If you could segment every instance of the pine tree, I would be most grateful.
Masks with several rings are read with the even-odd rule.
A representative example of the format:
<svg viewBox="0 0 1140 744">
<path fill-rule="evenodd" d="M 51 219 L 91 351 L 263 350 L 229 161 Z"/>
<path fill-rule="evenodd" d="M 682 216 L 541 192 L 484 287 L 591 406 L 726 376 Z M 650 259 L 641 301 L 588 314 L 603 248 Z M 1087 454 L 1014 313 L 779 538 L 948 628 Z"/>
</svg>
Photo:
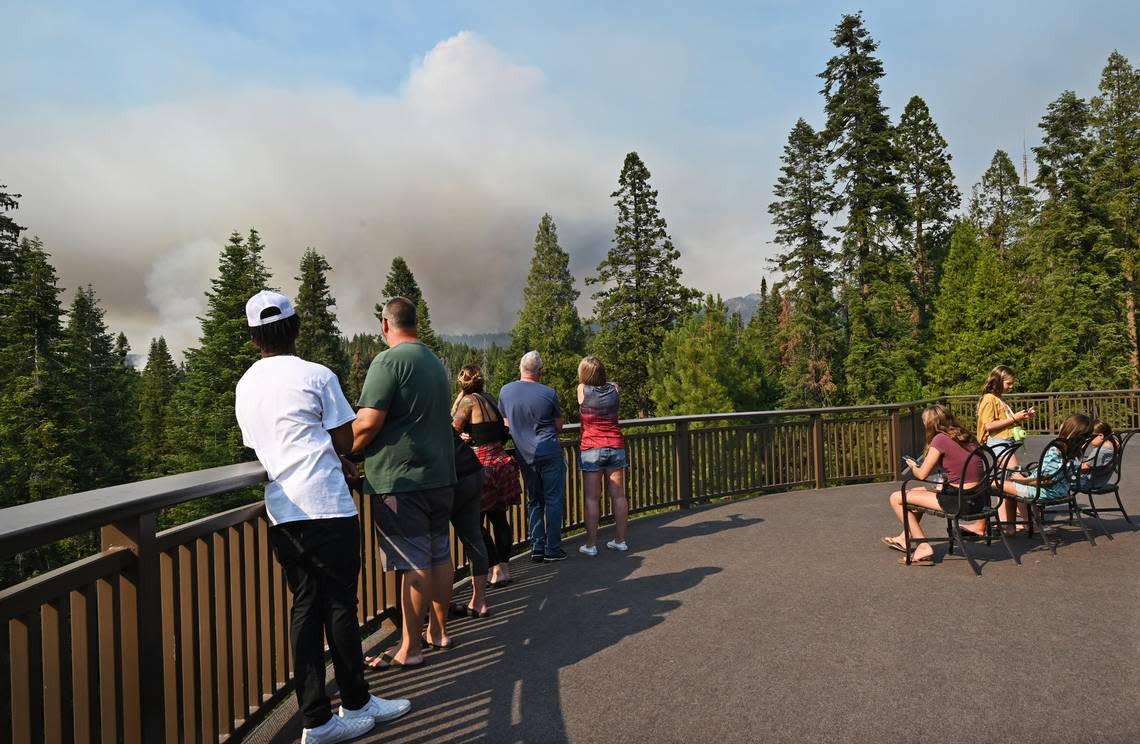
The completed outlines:
<svg viewBox="0 0 1140 744">
<path fill-rule="evenodd" d="M 422 342 L 429 348 L 438 355 L 442 355 L 443 351 L 441 341 L 434 332 L 431 321 L 429 309 L 425 299 L 421 296 L 416 303 L 417 327 L 418 338 Z"/>
<path fill-rule="evenodd" d="M 921 360 L 918 338 L 919 313 L 908 292 L 910 267 L 901 263 L 898 242 L 906 234 L 907 203 L 899 175 L 900 160 L 878 82 L 885 75 L 881 61 L 873 54 L 878 47 L 865 28 L 861 14 L 845 15 L 836 28 L 831 41 L 841 52 L 830 59 L 822 74 L 827 122 L 824 133 L 834 164 L 834 179 L 839 186 L 832 210 L 845 213 L 845 222 L 836 228 L 840 235 L 840 270 L 846 282 L 841 292 L 848 322 L 849 338 L 844 366 L 846 390 L 856 403 L 877 403 L 908 395 L 920 385 L 916 368 Z"/>
<path fill-rule="evenodd" d="M 613 243 L 605 259 L 599 264 L 597 277 L 587 278 L 586 283 L 605 287 L 593 295 L 598 332 L 594 344 L 595 352 L 606 364 L 611 377 L 622 386 L 622 415 L 648 415 L 652 408 L 648 363 L 660 350 L 666 333 L 686 315 L 697 294 L 680 284 L 681 270 L 675 263 L 681 254 L 673 245 L 657 206 L 657 192 L 649 186 L 650 172 L 635 151 L 626 156 L 619 179 L 619 189 L 611 194 L 618 211 Z"/>
<path fill-rule="evenodd" d="M 416 305 L 418 334 L 421 341 L 439 355 L 440 350 L 439 343 L 431 324 L 429 309 L 420 287 L 407 263 L 403 257 L 398 256 L 393 259 L 383 290 L 383 300 L 375 305 L 375 316 L 380 319 L 385 301 L 397 297 L 403 297 Z M 381 350 L 387 347 L 381 344 Z"/>
<path fill-rule="evenodd" d="M 1034 183 L 1043 190 L 1048 198 L 1056 204 L 1070 198 L 1081 199 L 1085 197 L 1089 183 L 1090 156 L 1093 146 L 1093 142 L 1090 130 L 1090 110 L 1088 102 L 1078 96 L 1072 91 L 1065 91 L 1058 99 L 1050 103 L 1040 125 L 1043 131 L 1043 139 L 1041 145 L 1032 148 L 1037 160 L 1038 170 Z"/>
<path fill-rule="evenodd" d="M 165 451 L 167 413 L 181 374 L 173 361 L 164 337 L 160 337 L 151 341 L 145 367 L 139 380 L 137 401 L 139 428 L 135 451 L 136 473 L 141 477 L 153 477 L 162 473 L 161 465 Z"/>
<path fill-rule="evenodd" d="M 772 261 L 788 282 L 778 317 L 778 343 L 782 359 L 780 378 L 784 405 L 788 407 L 811 407 L 829 404 L 837 393 L 843 341 L 834 294 L 834 284 L 831 273 L 836 258 L 829 245 L 834 241 L 826 234 L 826 216 L 833 198 L 827 172 L 826 154 L 823 142 L 804 120 L 800 118 L 790 133 L 782 158 L 781 174 L 774 189 L 776 200 L 767 208 L 777 229 L 774 242 L 786 250 Z M 762 306 L 766 301 L 766 284 L 762 291 Z"/>
<path fill-rule="evenodd" d="M 652 397 L 661 415 L 684 415 L 753 409 L 755 390 L 759 382 L 756 369 L 745 362 L 741 355 L 741 326 L 739 316 L 731 317 L 722 298 L 706 296 L 703 308 L 690 316 L 665 336 L 660 354 L 650 363 Z"/>
<path fill-rule="evenodd" d="M 841 236 L 841 255 L 844 274 L 853 277 L 860 288 L 865 289 L 873 280 L 887 276 L 889 260 L 895 252 L 890 239 L 904 226 L 907 216 L 907 204 L 898 173 L 900 157 L 893 141 L 891 125 L 881 99 L 879 80 L 884 74 L 882 62 L 874 54 L 878 46 L 864 27 L 862 13 L 843 16 L 831 40 L 840 53 L 832 57 L 821 74 L 827 121 L 823 134 L 834 162 L 834 178 L 839 187 L 832 211 L 846 210 L 846 222 L 837 228 Z"/>
<path fill-rule="evenodd" d="M 305 250 L 300 266 L 300 276 L 294 278 L 300 283 L 294 308 L 300 320 L 300 331 L 297 341 L 297 353 L 299 357 L 329 367 L 343 382 L 348 374 L 348 361 L 341 342 L 336 315 L 332 308 L 337 304 L 331 294 L 325 274 L 332 269 L 325 258 L 310 247 Z"/>
<path fill-rule="evenodd" d="M 1025 327 L 1019 300 L 1019 288 L 1017 280 L 988 241 L 978 243 L 970 284 L 966 291 L 966 312 L 958 321 L 961 330 L 959 341 L 963 358 L 957 392 L 978 392 L 980 378 L 984 372 L 1002 363 L 1016 370 L 1025 369 L 1027 360 Z"/>
<path fill-rule="evenodd" d="M 168 413 L 165 434 L 166 453 L 162 467 L 165 472 L 179 472 L 236 463 L 253 456 L 243 445 L 234 412 L 236 383 L 252 363 L 258 359 L 258 352 L 250 341 L 244 309 L 248 298 L 267 287 L 269 274 L 262 258 L 264 248 L 256 231 L 252 229 L 245 240 L 235 231 L 219 257 L 218 272 L 206 294 L 208 309 L 202 323 L 200 347 L 186 350 L 186 371 L 184 381 L 176 390 Z M 201 500 L 185 511 L 187 516 L 208 512 L 213 505 Z"/>
<path fill-rule="evenodd" d="M 5 507 L 67 494 L 74 484 L 72 464 L 62 426 L 68 415 L 64 401 L 64 368 L 60 348 L 62 339 L 61 314 L 56 274 L 40 240 L 24 238 L 19 244 L 13 264 L 14 276 L 6 303 L 5 344 L 1 349 L 5 374 L 0 391 L 0 480 L 0 505 Z"/>
<path fill-rule="evenodd" d="M 1068 90 L 1049 106 L 1041 122 L 1042 144 L 1034 149 L 1038 167 L 1037 184 L 1048 196 L 1029 235 L 1033 300 L 1027 314 L 1027 335 L 1032 341 L 1025 380 L 1039 390 L 1118 388 L 1129 383 L 1131 370 L 1120 254 L 1113 247 L 1112 232 L 1090 189 L 1092 143 L 1089 104 Z"/>
<path fill-rule="evenodd" d="M 960 219 L 955 225 L 950 237 L 949 248 L 933 309 L 930 338 L 927 343 L 928 360 L 925 369 L 927 380 L 927 393 L 932 396 L 960 393 L 974 393 L 979 387 L 979 367 L 985 362 L 974 358 L 969 338 L 973 332 L 967 321 L 970 316 L 970 292 L 974 284 L 975 266 L 979 261 L 981 248 L 973 223 Z M 1003 317 L 1014 308 L 1005 308 L 993 314 Z"/>
<path fill-rule="evenodd" d="M 767 410 L 775 407 L 785 393 L 780 380 L 784 372 L 781 345 L 783 330 L 781 326 L 785 299 L 778 284 L 769 290 L 766 278 L 761 280 L 760 300 L 747 325 L 737 335 L 738 350 L 737 362 L 751 372 L 747 390 L 732 394 L 736 410 Z M 709 306 L 706 300 L 706 313 Z"/>
<path fill-rule="evenodd" d="M 363 340 L 356 340 L 352 345 L 352 354 L 345 386 L 345 395 L 351 403 L 359 400 L 365 378 L 373 355 L 365 355 Z"/>
<path fill-rule="evenodd" d="M 1137 324 L 1136 315 L 1137 275 L 1140 270 L 1140 69 L 1134 68 L 1124 56 L 1115 51 L 1109 57 L 1099 84 L 1099 94 L 1091 102 L 1091 122 L 1096 139 L 1094 150 L 1093 197 L 1106 216 L 1115 249 L 1119 252 L 1123 273 L 1126 319 L 1131 347 L 1130 358 L 1132 388 L 1140 384 L 1140 343 L 1137 338 Z"/>
<path fill-rule="evenodd" d="M 544 382 L 554 388 L 569 420 L 577 420 L 577 366 L 585 351 L 585 333 L 575 305 L 579 293 L 574 287 L 574 280 L 569 270 L 569 255 L 559 247 L 556 225 L 549 214 L 544 214 L 538 225 L 534 243 L 534 252 L 526 285 L 523 291 L 523 304 L 512 332 L 511 356 L 518 359 L 529 350 L 538 350 L 544 361 Z"/>
<path fill-rule="evenodd" d="M 1020 183 L 1016 169 L 1008 154 L 999 148 L 995 153 L 988 168 L 978 184 L 974 185 L 969 210 L 970 218 L 979 232 L 997 251 L 1000 257 L 1005 258 L 1010 248 L 1024 235 L 1033 209 L 1031 190 Z"/>
<path fill-rule="evenodd" d="M 919 312 L 920 327 L 925 331 L 930 321 L 933 301 L 953 219 L 953 212 L 960 206 L 961 198 L 950 166 L 951 156 L 946 142 L 941 135 L 924 100 L 915 95 L 908 103 L 894 132 L 895 146 L 901 157 L 900 172 L 908 203 L 910 246 L 907 257 L 913 264 L 913 293 Z"/>
<path fill-rule="evenodd" d="M 114 340 L 104 321 L 104 314 L 92 287 L 78 289 L 70 307 L 62 345 L 62 361 L 66 368 L 67 391 L 66 445 L 71 455 L 75 479 L 86 489 L 114 485 L 128 481 L 131 473 L 131 452 L 134 442 L 133 413 L 129 408 L 131 379 L 127 377 Z"/>
<path fill-rule="evenodd" d="M 383 290 L 383 297 L 384 301 L 397 297 L 403 297 L 417 305 L 422 298 L 422 292 L 405 259 L 398 255 L 393 260 Z M 383 308 L 383 302 L 377 304 L 375 309 L 378 319 Z"/>
</svg>

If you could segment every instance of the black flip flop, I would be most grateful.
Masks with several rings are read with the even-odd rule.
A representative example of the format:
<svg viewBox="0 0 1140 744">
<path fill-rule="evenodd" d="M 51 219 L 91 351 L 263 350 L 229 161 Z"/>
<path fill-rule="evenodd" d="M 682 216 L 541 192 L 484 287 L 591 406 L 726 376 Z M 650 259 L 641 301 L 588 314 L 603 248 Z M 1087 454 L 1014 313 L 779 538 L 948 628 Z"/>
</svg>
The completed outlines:
<svg viewBox="0 0 1140 744">
<path fill-rule="evenodd" d="M 422 644 L 424 647 L 428 647 L 434 650 L 449 650 L 455 647 L 456 643 L 454 640 L 450 643 L 446 645 L 435 644 L 429 641 L 425 635 L 421 637 Z"/>
<path fill-rule="evenodd" d="M 372 669 L 377 670 L 386 670 L 397 671 L 413 669 L 423 666 L 425 662 L 423 660 L 414 664 L 407 664 L 397 661 L 393 655 L 385 652 L 374 658 L 379 660 L 383 664 L 371 664 L 367 665 Z"/>
</svg>

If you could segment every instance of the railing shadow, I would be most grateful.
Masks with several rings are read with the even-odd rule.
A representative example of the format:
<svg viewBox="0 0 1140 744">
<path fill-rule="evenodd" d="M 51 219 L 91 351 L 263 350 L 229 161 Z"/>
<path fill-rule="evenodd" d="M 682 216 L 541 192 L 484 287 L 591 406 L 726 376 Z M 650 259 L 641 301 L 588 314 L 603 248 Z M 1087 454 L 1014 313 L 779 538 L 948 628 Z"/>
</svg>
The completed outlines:
<svg viewBox="0 0 1140 744">
<path fill-rule="evenodd" d="M 482 740 L 557 743 L 568 741 L 562 709 L 560 671 L 664 622 L 668 614 L 683 604 L 683 594 L 724 569 L 714 566 L 697 566 L 673 572 L 645 575 L 648 553 L 661 546 L 754 525 L 763 519 L 736 516 L 675 525 L 693 512 L 673 512 L 637 521 L 631 533 L 631 553 L 618 554 L 602 549 L 602 555 L 591 560 L 578 555 L 576 540 L 566 546 L 573 557 L 564 563 L 535 565 L 524 559 L 514 564 L 514 584 L 489 594 L 493 615 L 490 619 L 464 619 L 448 625 L 457 647 L 429 654 L 425 666 L 415 671 L 370 673 L 369 680 L 375 694 L 412 698 L 415 708 L 407 718 L 381 726 L 359 741 L 416 743 Z M 271 740 L 276 744 L 297 741 L 301 723 L 294 715 Z"/>
</svg>

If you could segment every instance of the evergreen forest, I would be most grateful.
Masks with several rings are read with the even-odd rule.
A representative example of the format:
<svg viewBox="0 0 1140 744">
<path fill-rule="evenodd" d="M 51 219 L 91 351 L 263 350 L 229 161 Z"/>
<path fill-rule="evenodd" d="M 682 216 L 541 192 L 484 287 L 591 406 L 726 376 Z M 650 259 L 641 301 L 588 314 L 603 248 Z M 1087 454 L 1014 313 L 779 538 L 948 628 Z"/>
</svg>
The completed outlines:
<svg viewBox="0 0 1140 744">
<path fill-rule="evenodd" d="M 610 195 L 616 223 L 608 252 L 584 283 L 593 315 L 580 317 L 578 285 L 552 213 L 537 215 L 531 263 L 509 345 L 480 349 L 446 340 L 432 329 L 428 302 L 413 273 L 415 255 L 397 256 L 375 298 L 377 316 L 385 299 L 404 295 L 418 305 L 423 337 L 454 375 L 466 363 L 482 365 L 491 395 L 515 376 L 521 353 L 537 348 L 571 422 L 576 419 L 577 362 L 587 352 L 600 356 L 621 388 L 624 417 L 879 403 L 978 390 L 991 366 L 1011 365 L 1022 390 L 1126 389 L 1140 384 L 1136 305 L 1140 250 L 1140 70 L 1117 52 L 1109 54 L 1096 91 L 1063 91 L 1043 109 L 1038 140 L 1021 167 L 1001 148 L 967 195 L 958 191 L 950 147 L 919 90 L 894 114 L 880 100 L 884 66 L 862 14 L 844 16 L 832 31 L 833 57 L 821 61 L 819 110 L 805 112 L 789 129 L 767 211 L 775 230 L 770 282 L 757 275 L 761 303 L 747 323 L 718 296 L 686 285 L 648 165 L 634 151 L 625 156 Z M 244 302 L 257 291 L 277 286 L 257 229 L 232 233 L 218 257 L 197 344 L 178 361 L 164 338 L 144 339 L 145 366 L 129 363 L 130 340 L 107 325 L 96 287 L 61 288 L 48 247 L 20 222 L 20 185 L 0 186 L 0 508 L 105 486 L 254 459 L 242 445 L 233 411 L 235 383 L 258 356 L 245 331 Z M 385 347 L 375 331 L 347 336 L 340 331 L 327 274 L 339 269 L 310 247 L 293 274 L 300 286 L 293 299 L 303 323 L 297 353 L 334 370 L 354 402 L 372 358 Z M 87 535 L 2 563 L 1 587 L 91 552 L 96 538 Z M 259 498 L 257 490 L 189 503 L 161 517 L 169 526 Z M 693 246 L 712 256 L 716 246 Z"/>
</svg>

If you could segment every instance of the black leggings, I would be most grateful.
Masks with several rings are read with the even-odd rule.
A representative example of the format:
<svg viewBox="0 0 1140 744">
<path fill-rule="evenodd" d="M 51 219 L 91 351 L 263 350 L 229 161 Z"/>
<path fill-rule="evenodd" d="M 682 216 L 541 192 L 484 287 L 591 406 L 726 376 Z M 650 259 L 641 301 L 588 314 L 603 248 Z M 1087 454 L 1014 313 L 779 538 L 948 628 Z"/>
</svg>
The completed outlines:
<svg viewBox="0 0 1140 744">
<path fill-rule="evenodd" d="M 489 565 L 508 562 L 511 556 L 513 543 L 510 526 L 508 522 L 506 512 L 497 508 L 483 512 L 483 519 L 481 529 L 488 556 Z"/>
</svg>

